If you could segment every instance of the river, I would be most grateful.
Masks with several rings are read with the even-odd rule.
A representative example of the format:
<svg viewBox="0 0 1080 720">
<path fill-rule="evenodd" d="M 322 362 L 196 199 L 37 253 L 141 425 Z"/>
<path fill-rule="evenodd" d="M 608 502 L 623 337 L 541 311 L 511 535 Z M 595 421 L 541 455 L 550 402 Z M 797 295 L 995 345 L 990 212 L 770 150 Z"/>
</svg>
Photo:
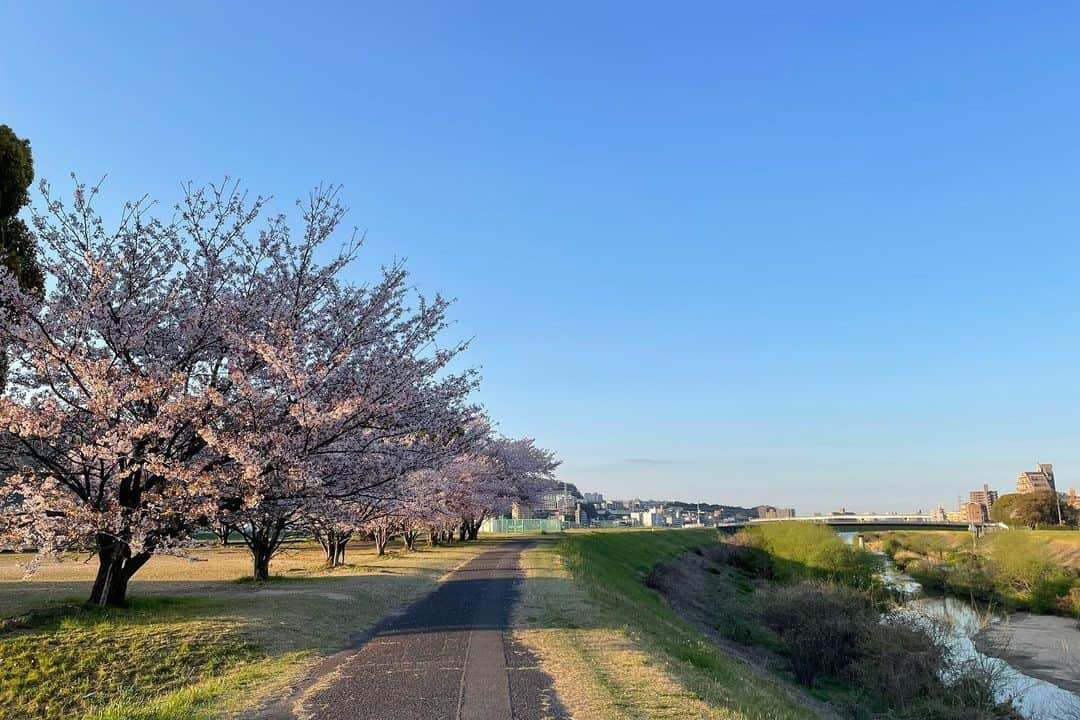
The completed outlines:
<svg viewBox="0 0 1080 720">
<path fill-rule="evenodd" d="M 1002 657 L 993 657 L 981 651 L 980 647 L 987 649 L 993 644 L 987 642 L 985 632 L 978 648 L 976 642 L 990 623 L 1004 628 L 1009 619 L 1002 613 L 989 617 L 966 601 L 952 597 L 925 597 L 918 582 L 897 570 L 888 559 L 887 564 L 882 576 L 891 586 L 903 591 L 911 598 L 898 613 L 908 615 L 914 623 L 924 616 L 945 621 L 949 634 L 948 642 L 955 661 L 978 663 L 980 667 L 992 670 L 1000 679 L 1000 702 L 1011 698 L 1015 707 L 1027 720 L 1080 720 L 1080 696 L 1052 683 L 1026 674 Z M 1062 628 L 1069 628 L 1080 637 L 1074 622 L 1059 617 Z M 840 536 L 848 543 L 853 543 L 857 532 L 840 532 Z M 1018 622 L 1013 632 L 1018 632 L 1023 625 Z M 997 630 L 999 637 L 1007 634 Z M 1007 657 L 1008 651 L 999 653 Z"/>
</svg>

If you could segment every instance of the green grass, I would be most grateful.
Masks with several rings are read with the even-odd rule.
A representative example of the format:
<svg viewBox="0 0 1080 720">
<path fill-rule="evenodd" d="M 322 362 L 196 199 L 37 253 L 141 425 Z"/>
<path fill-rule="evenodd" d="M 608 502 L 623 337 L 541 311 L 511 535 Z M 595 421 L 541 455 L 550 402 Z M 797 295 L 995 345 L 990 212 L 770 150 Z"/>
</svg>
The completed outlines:
<svg viewBox="0 0 1080 720">
<path fill-rule="evenodd" d="M 227 710 L 238 710 L 243 706 L 243 702 L 223 699 L 236 697 L 238 691 L 249 689 L 254 690 L 284 674 L 288 676 L 298 658 L 287 655 L 261 660 L 235 668 L 229 674 L 204 680 L 147 700 L 136 693 L 122 694 L 111 701 L 108 705 L 85 716 L 85 720 L 214 720 L 223 716 Z"/>
<path fill-rule="evenodd" d="M 792 521 L 757 526 L 746 529 L 741 534 L 752 545 L 768 555 L 775 579 L 786 582 L 802 579 L 817 579 L 837 581 L 855 587 L 865 588 L 871 586 L 875 574 L 880 568 L 880 563 L 875 556 L 844 543 L 831 529 L 824 526 Z"/>
<path fill-rule="evenodd" d="M 0 637 L 0 716 L 51 719 L 73 718 L 104 698 L 138 694 L 138 688 L 153 687 L 156 694 L 165 694 L 211 677 L 262 655 L 258 647 L 227 623 L 204 620 L 204 603 L 192 598 L 172 600 L 157 598 L 134 601 L 131 608 L 104 611 L 96 610 L 75 611 L 71 615 L 49 618 Z"/>
<path fill-rule="evenodd" d="M 650 570 L 657 564 L 716 541 L 716 534 L 710 530 L 661 530 L 650 532 L 602 532 L 572 536 L 562 541 L 559 550 L 573 578 L 585 591 L 602 616 L 618 623 L 639 640 L 657 660 L 667 665 L 684 686 L 711 706 L 729 711 L 725 716 L 753 718 L 809 718 L 815 715 L 807 709 L 799 706 L 772 682 L 729 655 L 703 637 L 699 631 L 676 615 L 658 594 L 645 584 Z"/>
<path fill-rule="evenodd" d="M 12 556 L 0 557 L 0 618 L 15 618 L 0 626 L 0 718 L 116 720 L 201 720 L 233 716 L 284 689 L 322 658 L 346 646 L 351 635 L 369 627 L 387 613 L 429 591 L 443 573 L 480 552 L 486 541 L 404 554 L 396 551 L 378 559 L 364 546 L 354 549 L 348 566 L 327 571 L 317 546 L 299 546 L 276 559 L 274 569 L 282 578 L 266 583 L 236 580 L 251 569 L 243 551 L 234 548 L 199 551 L 206 561 L 194 563 L 173 558 L 156 558 L 133 580 L 129 607 L 104 610 L 83 605 L 94 568 L 75 561 L 46 567 L 32 581 L 24 582 Z"/>
<path fill-rule="evenodd" d="M 969 533 L 944 533 L 889 532 L 872 537 L 872 546 L 880 548 L 892 556 L 898 566 L 917 580 L 928 590 L 982 601 L 1011 610 L 1021 609 L 1040 614 L 1080 615 L 1080 532 L 1011 529 L 992 531 L 977 540 Z"/>
</svg>

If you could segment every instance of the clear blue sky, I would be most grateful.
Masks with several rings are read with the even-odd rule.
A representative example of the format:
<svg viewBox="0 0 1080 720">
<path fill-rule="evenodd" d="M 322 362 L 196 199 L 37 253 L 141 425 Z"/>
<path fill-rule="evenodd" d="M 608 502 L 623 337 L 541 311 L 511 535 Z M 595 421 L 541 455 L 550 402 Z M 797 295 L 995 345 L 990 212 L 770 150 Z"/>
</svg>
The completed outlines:
<svg viewBox="0 0 1080 720">
<path fill-rule="evenodd" d="M 69 170 L 88 180 L 107 173 L 106 196 L 116 201 L 144 193 L 173 202 L 181 180 L 208 181 L 230 174 L 286 203 L 322 180 L 343 183 L 353 222 L 368 231 L 366 263 L 406 256 L 418 286 L 457 297 L 454 334 L 476 338 L 470 354 L 485 376 L 481 397 L 508 435 L 530 434 L 564 458 L 560 477 L 604 494 L 794 505 L 800 510 L 927 508 L 983 483 L 1005 490 L 1035 461 L 1054 462 L 1063 484 L 1080 484 L 1080 304 L 1080 11 L 1023 4 L 864 3 L 856 4 L 679 4 L 677 9 L 625 3 L 346 3 L 314 9 L 292 4 L 185 3 L 173 10 L 127 4 L 7 3 L 0 12 L 0 120 L 32 140 L 39 175 L 65 187 Z"/>
</svg>

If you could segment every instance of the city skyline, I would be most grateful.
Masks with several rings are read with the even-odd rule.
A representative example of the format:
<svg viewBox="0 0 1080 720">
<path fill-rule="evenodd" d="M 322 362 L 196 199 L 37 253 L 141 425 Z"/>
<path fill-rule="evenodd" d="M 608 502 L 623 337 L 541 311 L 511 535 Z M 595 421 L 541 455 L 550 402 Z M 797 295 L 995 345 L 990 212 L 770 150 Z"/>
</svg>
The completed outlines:
<svg viewBox="0 0 1080 720">
<path fill-rule="evenodd" d="M 369 269 L 404 257 L 417 286 L 457 298 L 446 340 L 470 339 L 485 382 L 478 396 L 511 437 L 527 433 L 561 457 L 560 477 L 606 494 L 668 494 L 736 504 L 769 502 L 825 512 L 840 504 L 884 510 L 927 509 L 985 484 L 1003 490 L 1036 460 L 1053 460 L 1063 488 L 1080 484 L 1080 386 L 1072 380 L 1080 356 L 1075 289 L 1080 282 L 1079 148 L 1073 142 L 1080 106 L 1069 91 L 1080 79 L 1075 9 L 1027 8 L 1022 16 L 987 9 L 975 23 L 967 11 L 935 4 L 817 9 L 793 3 L 770 10 L 699 5 L 654 18 L 617 5 L 520 7 L 490 4 L 482 12 L 332 4 L 298 13 L 290 6 L 234 4 L 190 9 L 14 5 L 5 9 L 5 122 L 32 142 L 37 174 L 66 192 L 69 172 L 103 185 L 103 210 L 148 193 L 167 208 L 180 197 L 179 183 L 237 176 L 281 211 L 319 182 L 342 183 L 348 221 L 367 233 L 360 261 Z M 51 52 L 36 51 L 47 27 Z M 289 53 L 267 38 L 289 37 Z"/>
<path fill-rule="evenodd" d="M 560 473 L 560 482 L 566 481 L 578 486 L 583 492 L 596 491 L 609 500 L 670 500 L 730 505 L 751 508 L 762 504 L 793 505 L 800 509 L 800 515 L 826 514 L 844 508 L 862 511 L 906 513 L 921 510 L 928 513 L 940 504 L 952 509 L 967 502 L 970 494 L 986 485 L 990 491 L 1004 495 L 1016 492 L 1017 474 L 1037 464 L 1033 461 L 1011 473 L 1004 479 L 965 482 L 960 478 L 953 493 L 939 497 L 929 497 L 924 501 L 905 505 L 884 491 L 877 495 L 853 492 L 846 498 L 841 496 L 812 499 L 801 503 L 791 502 L 787 496 L 773 496 L 767 486 L 760 489 L 747 488 L 730 490 L 726 495 L 710 494 L 679 496 L 661 493 L 664 481 L 652 483 L 647 480 L 635 485 L 646 488 L 642 493 L 628 493 L 615 483 L 609 489 L 591 485 L 588 473 L 584 473 L 575 480 L 565 472 Z M 1056 463 L 1054 466 L 1058 492 L 1064 494 L 1078 485 L 1076 473 L 1067 471 L 1062 476 Z M 640 464 L 649 465 L 636 458 L 630 465 Z"/>
</svg>

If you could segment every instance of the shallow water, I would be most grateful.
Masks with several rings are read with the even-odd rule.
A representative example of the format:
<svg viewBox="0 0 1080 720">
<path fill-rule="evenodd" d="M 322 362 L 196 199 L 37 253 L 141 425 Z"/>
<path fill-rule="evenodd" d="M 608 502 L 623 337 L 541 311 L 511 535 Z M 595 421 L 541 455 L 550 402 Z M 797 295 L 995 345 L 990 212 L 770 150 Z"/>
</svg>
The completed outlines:
<svg viewBox="0 0 1080 720">
<path fill-rule="evenodd" d="M 1080 718 L 1080 697 L 1049 682 L 1026 675 L 1003 659 L 988 656 L 978 651 L 973 639 L 989 620 L 964 600 L 950 597 L 917 598 L 907 603 L 907 607 L 931 617 L 945 620 L 951 631 L 950 644 L 954 660 L 961 662 L 970 661 L 980 663 L 980 667 L 992 668 L 1001 680 L 1000 702 L 1011 698 L 1014 706 L 1024 717 L 1033 720 L 1056 720 L 1066 718 Z"/>
</svg>

